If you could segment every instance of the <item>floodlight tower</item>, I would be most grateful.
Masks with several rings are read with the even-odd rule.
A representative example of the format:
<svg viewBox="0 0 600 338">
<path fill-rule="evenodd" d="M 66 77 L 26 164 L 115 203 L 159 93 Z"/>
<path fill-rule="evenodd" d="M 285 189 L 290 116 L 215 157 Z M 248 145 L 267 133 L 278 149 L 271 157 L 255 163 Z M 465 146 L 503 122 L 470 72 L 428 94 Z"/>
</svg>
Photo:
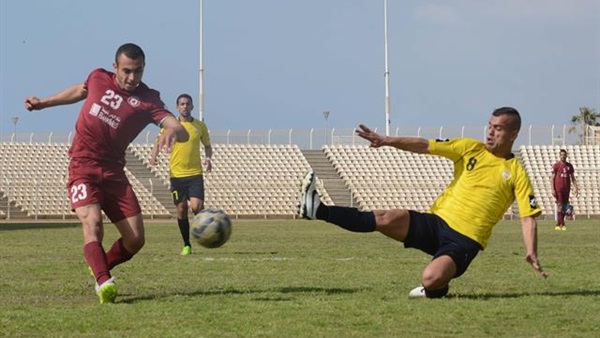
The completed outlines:
<svg viewBox="0 0 600 338">
<path fill-rule="evenodd" d="M 200 16 L 199 23 L 199 89 L 198 100 L 199 120 L 204 122 L 204 79 L 203 56 L 203 0 L 199 0 L 199 18 Z"/>
<path fill-rule="evenodd" d="M 390 85 L 388 61 L 388 33 L 387 8 L 387 0 L 384 0 L 384 50 L 385 70 L 384 74 L 385 88 L 385 130 L 386 136 L 390 136 L 390 127 L 391 123 L 390 110 L 390 91 L 389 87 Z"/>
</svg>

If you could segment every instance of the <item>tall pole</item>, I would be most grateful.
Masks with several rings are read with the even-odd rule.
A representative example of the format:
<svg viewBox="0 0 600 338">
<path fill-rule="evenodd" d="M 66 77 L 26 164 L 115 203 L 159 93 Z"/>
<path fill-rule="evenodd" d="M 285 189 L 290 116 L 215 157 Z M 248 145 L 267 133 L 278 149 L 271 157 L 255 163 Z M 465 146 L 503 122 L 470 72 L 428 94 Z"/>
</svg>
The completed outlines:
<svg viewBox="0 0 600 338">
<path fill-rule="evenodd" d="M 204 79 L 203 56 L 203 0 L 200 0 L 199 5 L 200 9 L 199 16 L 200 17 L 199 22 L 199 92 L 198 99 L 199 105 L 198 103 L 199 109 L 199 120 L 204 122 Z"/>
<path fill-rule="evenodd" d="M 390 136 L 390 127 L 391 123 L 390 110 L 390 92 L 389 87 L 390 85 L 388 61 L 388 37 L 387 6 L 387 0 L 384 0 L 384 46 L 385 70 L 384 74 L 385 86 L 385 128 L 386 136 Z"/>
</svg>

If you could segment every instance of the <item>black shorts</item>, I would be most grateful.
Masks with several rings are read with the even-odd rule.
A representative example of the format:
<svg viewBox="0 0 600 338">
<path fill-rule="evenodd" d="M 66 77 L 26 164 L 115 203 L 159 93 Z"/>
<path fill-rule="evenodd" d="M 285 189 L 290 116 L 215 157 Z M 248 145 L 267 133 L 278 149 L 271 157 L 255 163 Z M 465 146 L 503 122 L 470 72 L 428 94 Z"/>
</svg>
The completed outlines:
<svg viewBox="0 0 600 338">
<path fill-rule="evenodd" d="M 186 201 L 193 197 L 199 199 L 204 200 L 204 188 L 203 175 L 196 175 L 194 176 L 178 178 L 172 177 L 170 179 L 170 189 L 172 196 L 174 204 L 177 205 L 182 202 Z"/>
<path fill-rule="evenodd" d="M 419 249 L 431 255 L 435 258 L 445 255 L 451 256 L 457 267 L 457 271 L 455 277 L 461 276 L 467 269 L 471 262 L 482 248 L 480 244 L 472 239 L 459 233 L 448 226 L 448 224 L 440 217 L 434 214 L 416 212 L 409 209 L 410 219 L 409 230 L 403 245 L 407 248 L 414 248 Z"/>
</svg>

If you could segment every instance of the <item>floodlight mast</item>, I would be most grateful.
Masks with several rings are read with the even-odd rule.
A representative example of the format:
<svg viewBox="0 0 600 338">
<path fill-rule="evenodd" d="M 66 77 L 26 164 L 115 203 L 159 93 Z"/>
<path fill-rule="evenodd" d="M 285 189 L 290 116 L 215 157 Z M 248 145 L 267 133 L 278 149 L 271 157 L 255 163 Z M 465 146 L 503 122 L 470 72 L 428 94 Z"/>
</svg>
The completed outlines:
<svg viewBox="0 0 600 338">
<path fill-rule="evenodd" d="M 390 88 L 389 90 L 390 82 L 389 75 L 390 75 L 388 63 L 388 31 L 387 8 L 387 0 L 384 0 L 384 50 L 385 70 L 384 74 L 385 88 L 385 130 L 386 136 L 390 135 L 391 116 L 390 115 Z"/>
<path fill-rule="evenodd" d="M 199 18 L 200 16 L 199 23 L 199 85 L 198 104 L 198 108 L 199 120 L 204 122 L 204 78 L 203 55 L 203 0 L 199 0 Z"/>
</svg>

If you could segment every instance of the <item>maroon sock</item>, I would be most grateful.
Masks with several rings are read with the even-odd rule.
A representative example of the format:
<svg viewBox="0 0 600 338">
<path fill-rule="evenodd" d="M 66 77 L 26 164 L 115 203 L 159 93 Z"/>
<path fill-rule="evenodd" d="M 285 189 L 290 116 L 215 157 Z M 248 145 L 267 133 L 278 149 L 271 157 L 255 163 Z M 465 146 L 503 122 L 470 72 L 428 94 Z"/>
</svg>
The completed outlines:
<svg viewBox="0 0 600 338">
<path fill-rule="evenodd" d="M 107 262 L 107 258 L 101 243 L 96 241 L 97 242 L 91 242 L 83 246 L 85 260 L 92 270 L 96 279 L 96 282 L 100 285 L 106 281 L 111 278 Z"/>
<path fill-rule="evenodd" d="M 558 223 L 560 226 L 564 226 L 565 225 L 564 220 L 565 217 L 563 212 L 558 212 Z"/>
<path fill-rule="evenodd" d="M 119 264 L 123 263 L 131 259 L 133 256 L 125 247 L 123 243 L 123 238 L 121 238 L 116 241 L 111 248 L 107 253 L 107 260 L 109 269 L 113 270 L 112 269 Z"/>
</svg>

